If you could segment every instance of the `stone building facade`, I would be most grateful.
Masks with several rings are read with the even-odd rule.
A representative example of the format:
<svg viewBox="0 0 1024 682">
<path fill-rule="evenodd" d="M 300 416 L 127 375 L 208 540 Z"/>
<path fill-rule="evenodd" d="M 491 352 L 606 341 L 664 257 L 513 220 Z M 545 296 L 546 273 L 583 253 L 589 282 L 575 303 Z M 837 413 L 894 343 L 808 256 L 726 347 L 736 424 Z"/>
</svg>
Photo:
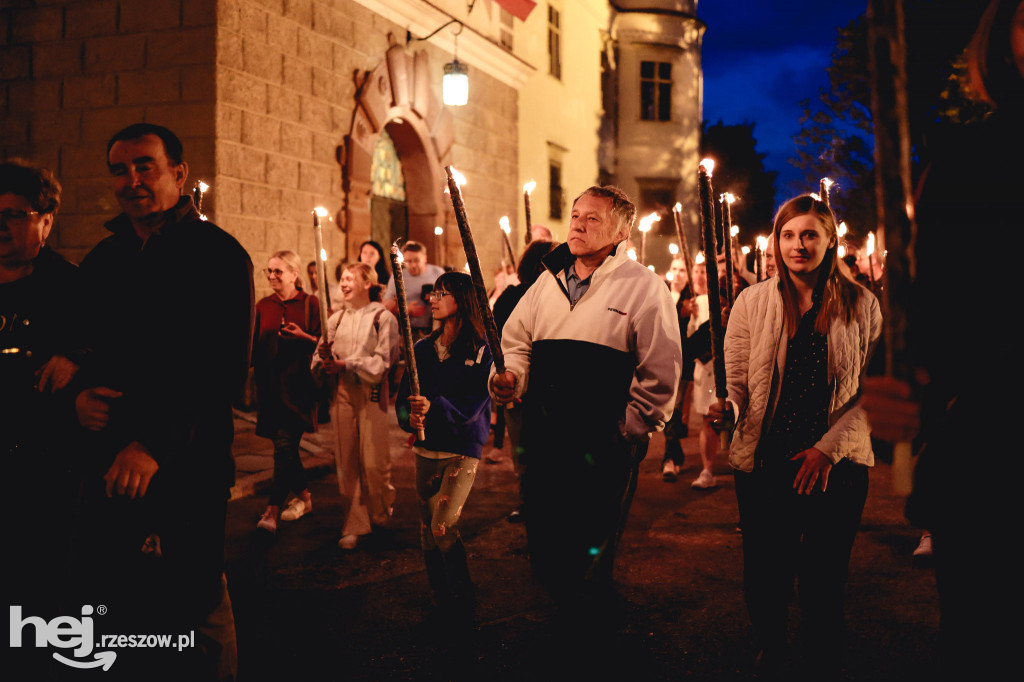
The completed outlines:
<svg viewBox="0 0 1024 682">
<path fill-rule="evenodd" d="M 277 249 L 293 249 L 305 259 L 313 257 L 311 210 L 321 204 L 332 214 L 336 229 L 324 230 L 331 260 L 348 256 L 369 233 L 368 168 L 362 167 L 360 151 L 387 126 L 406 165 L 412 203 L 408 237 L 432 244 L 434 226 L 453 223 L 443 190 L 443 165 L 453 164 L 475 179 L 465 190 L 471 223 L 492 225 L 516 203 L 516 89 L 481 72 L 474 73 L 472 105 L 458 109 L 441 106 L 441 68 L 451 54 L 427 42 L 405 44 L 406 28 L 352 0 L 59 0 L 47 5 L 26 4 L 0 10 L 0 79 L 0 157 L 22 156 L 55 169 L 64 184 L 64 202 L 50 243 L 76 261 L 106 234 L 102 223 L 117 213 L 105 161 L 105 142 L 122 126 L 139 121 L 158 123 L 174 129 L 183 140 L 192 183 L 200 179 L 212 186 L 203 203 L 204 213 L 240 239 L 258 267 Z M 500 235 L 483 234 L 478 241 L 486 265 L 500 261 Z M 453 253 L 462 244 L 449 238 L 447 246 Z"/>
<path fill-rule="evenodd" d="M 11 0 L 0 7 L 0 157 L 22 156 L 55 169 L 65 186 L 64 202 L 50 242 L 76 261 L 106 234 L 102 223 L 117 212 L 103 153 L 108 136 L 129 123 L 144 121 L 166 125 L 182 136 L 192 184 L 201 179 L 211 186 L 202 206 L 205 214 L 239 238 L 259 268 L 276 249 L 294 249 L 305 260 L 313 259 L 312 208 L 322 204 L 334 218 L 324 237 L 331 262 L 354 258 L 360 242 L 373 236 L 416 239 L 428 245 L 431 261 L 460 268 L 465 260 L 444 184 L 444 165 L 452 164 L 469 178 L 463 193 L 485 271 L 494 272 L 503 257 L 498 218 L 509 216 L 515 245 L 523 240 L 522 185 L 535 178 L 533 222 L 549 225 L 561 240 L 568 234 L 568 203 L 577 192 L 601 179 L 618 182 L 644 205 L 652 187 L 672 190 L 685 205 L 695 205 L 696 150 L 700 124 L 699 44 L 702 27 L 693 17 L 696 2 L 673 0 L 550 0 L 517 18 L 504 8 L 524 5 L 503 0 L 211 0 Z M 672 125 L 637 123 L 637 63 L 651 59 L 674 63 Z M 401 166 L 402 201 L 382 201 L 373 192 L 374 150 L 382 139 L 390 142 Z M 440 74 L 453 55 L 469 66 L 470 96 L 466 107 L 443 106 Z M 380 228 L 383 209 L 394 212 L 390 233 Z"/>
<path fill-rule="evenodd" d="M 672 259 L 666 247 L 677 239 L 670 209 L 677 202 L 681 203 L 683 220 L 690 244 L 698 244 L 699 210 L 697 182 L 702 114 L 702 85 L 701 42 L 705 26 L 696 16 L 697 0 L 619 0 L 611 31 L 614 48 L 605 79 L 607 110 L 602 139 L 601 168 L 603 176 L 621 186 L 636 202 L 641 216 L 657 211 L 661 217 L 648 236 L 646 261 L 663 273 Z"/>
</svg>

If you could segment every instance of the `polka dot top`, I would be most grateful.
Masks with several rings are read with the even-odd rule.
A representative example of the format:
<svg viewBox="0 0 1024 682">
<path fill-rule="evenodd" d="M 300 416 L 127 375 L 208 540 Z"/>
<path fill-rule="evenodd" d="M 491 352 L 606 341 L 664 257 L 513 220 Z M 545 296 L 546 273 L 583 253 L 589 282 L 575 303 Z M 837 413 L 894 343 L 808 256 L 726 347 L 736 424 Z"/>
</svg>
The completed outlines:
<svg viewBox="0 0 1024 682">
<path fill-rule="evenodd" d="M 816 301 L 810 310 L 802 316 L 796 334 L 788 341 L 786 364 L 778 404 L 767 435 L 765 453 L 769 460 L 787 459 L 800 452 L 813 446 L 828 431 L 828 412 L 830 401 L 830 388 L 828 382 L 828 348 L 827 335 L 818 332 L 813 328 L 820 306 L 820 301 Z"/>
</svg>

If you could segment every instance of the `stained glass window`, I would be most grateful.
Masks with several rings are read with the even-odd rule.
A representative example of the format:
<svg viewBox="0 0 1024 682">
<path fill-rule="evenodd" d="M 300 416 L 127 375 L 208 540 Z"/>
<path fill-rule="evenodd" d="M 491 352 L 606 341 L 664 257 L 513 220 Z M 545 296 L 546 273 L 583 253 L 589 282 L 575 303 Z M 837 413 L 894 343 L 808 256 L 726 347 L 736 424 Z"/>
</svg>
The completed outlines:
<svg viewBox="0 0 1024 682">
<path fill-rule="evenodd" d="M 372 184 L 372 191 L 374 195 L 405 202 L 406 198 L 405 186 L 401 163 L 392 139 L 386 131 L 382 131 L 374 147 L 371 172 Z"/>
</svg>

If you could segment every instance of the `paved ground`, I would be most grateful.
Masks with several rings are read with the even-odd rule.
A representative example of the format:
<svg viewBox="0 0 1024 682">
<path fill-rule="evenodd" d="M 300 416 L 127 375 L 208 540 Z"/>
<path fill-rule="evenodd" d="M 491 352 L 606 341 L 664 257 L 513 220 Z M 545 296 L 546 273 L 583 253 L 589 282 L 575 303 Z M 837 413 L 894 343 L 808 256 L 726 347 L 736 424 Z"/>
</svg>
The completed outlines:
<svg viewBox="0 0 1024 682">
<path fill-rule="evenodd" d="M 580 650 L 566 651 L 557 645 L 564 624 L 548 596 L 530 579 L 523 528 L 504 519 L 516 503 L 517 489 L 507 447 L 487 450 L 461 523 L 478 592 L 477 626 L 472 632 L 447 638 L 431 625 L 429 591 L 418 546 L 418 521 L 413 483 L 413 456 L 396 424 L 391 433 L 398 501 L 393 522 L 351 553 L 336 549 L 340 523 L 335 474 L 323 445 L 330 442 L 330 433 L 319 434 L 303 447 L 307 465 L 320 476 L 311 484 L 315 512 L 294 523 L 282 523 L 276 539 L 254 529 L 266 499 L 252 494 L 265 486 L 271 461 L 268 442 L 251 435 L 251 424 L 241 414 L 236 422 L 240 481 L 229 509 L 228 573 L 238 629 L 241 680 L 328 679 L 354 680 L 531 679 L 544 680 L 623 676 L 631 680 L 748 680 L 754 655 L 741 590 L 741 553 L 733 481 L 723 460 L 718 468 L 720 487 L 711 491 L 693 491 L 688 484 L 697 474 L 696 437 L 683 442 L 689 458 L 680 481 L 670 485 L 660 479 L 661 436 L 656 437 L 644 466 L 615 572 L 622 600 L 614 609 L 612 632 Z M 889 493 L 889 468 L 882 463 L 872 472 L 870 494 L 852 560 L 848 586 L 849 680 L 910 680 L 930 677 L 938 618 L 933 571 L 910 560 L 919 534 L 902 520 L 902 500 Z"/>
</svg>

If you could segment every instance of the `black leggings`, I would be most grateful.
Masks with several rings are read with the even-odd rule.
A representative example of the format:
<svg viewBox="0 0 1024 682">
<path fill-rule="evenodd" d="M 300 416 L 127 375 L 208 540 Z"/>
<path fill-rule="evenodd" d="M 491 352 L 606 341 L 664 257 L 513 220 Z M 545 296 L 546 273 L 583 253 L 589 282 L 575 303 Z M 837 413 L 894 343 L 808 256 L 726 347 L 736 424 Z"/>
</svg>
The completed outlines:
<svg viewBox="0 0 1024 682">
<path fill-rule="evenodd" d="M 844 592 L 850 554 L 867 495 L 868 468 L 843 459 L 831 469 L 827 491 L 821 493 L 820 486 L 810 495 L 798 495 L 792 487 L 800 463 L 784 461 L 750 473 L 736 471 L 735 484 L 743 532 L 744 570 L 744 589 L 749 614 L 761 647 L 770 651 L 785 647 L 788 609 L 795 579 L 797 583 L 801 616 L 800 633 L 807 663 L 834 669 L 842 663 L 844 631 Z"/>
</svg>

